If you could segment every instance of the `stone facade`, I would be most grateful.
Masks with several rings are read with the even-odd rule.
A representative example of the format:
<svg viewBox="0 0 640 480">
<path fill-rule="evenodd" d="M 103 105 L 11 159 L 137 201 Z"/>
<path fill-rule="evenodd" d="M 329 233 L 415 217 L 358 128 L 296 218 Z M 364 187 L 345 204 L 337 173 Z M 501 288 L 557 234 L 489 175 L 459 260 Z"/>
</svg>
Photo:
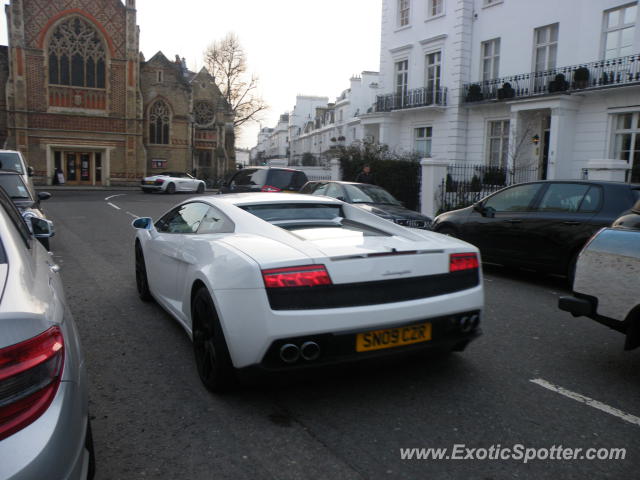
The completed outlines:
<svg viewBox="0 0 640 480">
<path fill-rule="evenodd" d="M 146 62 L 139 50 L 139 29 L 136 23 L 135 0 L 26 0 L 12 0 L 6 7 L 9 47 L 0 47 L 0 146 L 21 151 L 35 170 L 34 184 L 51 184 L 56 170 L 63 173 L 68 184 L 97 185 L 134 185 L 146 174 L 168 170 L 190 171 L 196 169 L 200 178 L 214 178 L 234 167 L 233 114 L 206 70 L 197 74 L 186 69 L 183 60 L 170 61 L 160 52 Z M 206 125 L 196 120 L 208 119 Z"/>
</svg>

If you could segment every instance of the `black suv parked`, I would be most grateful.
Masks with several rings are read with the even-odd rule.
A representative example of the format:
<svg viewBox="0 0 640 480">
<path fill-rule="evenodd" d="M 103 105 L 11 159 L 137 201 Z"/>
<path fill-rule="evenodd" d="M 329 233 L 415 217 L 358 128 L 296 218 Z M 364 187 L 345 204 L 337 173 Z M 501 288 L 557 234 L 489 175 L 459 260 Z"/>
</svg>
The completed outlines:
<svg viewBox="0 0 640 480">
<path fill-rule="evenodd" d="M 220 189 L 220 193 L 269 192 L 297 192 L 308 180 L 306 175 L 303 171 L 287 168 L 265 167 L 247 167 L 237 172 L 221 184 Z"/>
</svg>

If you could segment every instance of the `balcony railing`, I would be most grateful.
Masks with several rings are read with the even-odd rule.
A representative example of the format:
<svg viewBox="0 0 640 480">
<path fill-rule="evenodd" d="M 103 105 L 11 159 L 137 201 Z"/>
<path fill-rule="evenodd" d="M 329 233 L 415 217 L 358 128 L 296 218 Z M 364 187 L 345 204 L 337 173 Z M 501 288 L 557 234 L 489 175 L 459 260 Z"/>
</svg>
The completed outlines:
<svg viewBox="0 0 640 480">
<path fill-rule="evenodd" d="M 467 103 L 525 98 L 543 95 L 574 92 L 589 89 L 627 85 L 640 83 L 640 55 L 629 56 L 558 68 L 542 71 L 503 77 L 464 85 L 463 96 L 463 101 Z"/>
<path fill-rule="evenodd" d="M 393 110 L 405 109 L 429 106 L 446 106 L 446 88 L 437 89 L 427 88 L 419 88 L 417 89 L 408 90 L 406 94 L 394 94 L 378 95 L 374 107 L 374 112 L 389 112 Z"/>
<path fill-rule="evenodd" d="M 61 86 L 55 86 L 49 85 L 49 106 L 56 107 L 74 108 L 96 110 L 106 110 L 106 90 L 100 89 L 80 88 Z"/>
</svg>

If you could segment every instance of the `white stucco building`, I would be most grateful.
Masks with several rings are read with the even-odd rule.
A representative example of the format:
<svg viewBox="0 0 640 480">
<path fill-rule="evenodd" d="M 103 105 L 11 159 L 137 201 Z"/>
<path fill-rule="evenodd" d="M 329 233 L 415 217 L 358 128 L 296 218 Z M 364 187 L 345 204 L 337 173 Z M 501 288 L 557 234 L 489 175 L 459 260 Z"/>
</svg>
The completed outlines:
<svg viewBox="0 0 640 480">
<path fill-rule="evenodd" d="M 383 0 L 380 75 L 374 111 L 360 117 L 364 133 L 398 151 L 420 152 L 423 156 L 449 162 L 537 168 L 537 178 L 581 178 L 588 167 L 603 166 L 619 170 L 629 180 L 640 182 L 640 21 L 637 2 L 617 0 Z"/>
</svg>

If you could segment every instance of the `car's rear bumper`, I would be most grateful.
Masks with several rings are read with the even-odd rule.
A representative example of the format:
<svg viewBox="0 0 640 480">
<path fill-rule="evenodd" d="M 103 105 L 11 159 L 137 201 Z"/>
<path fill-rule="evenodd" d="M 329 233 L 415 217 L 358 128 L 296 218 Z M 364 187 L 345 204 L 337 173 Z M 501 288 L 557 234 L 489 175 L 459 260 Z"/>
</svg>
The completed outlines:
<svg viewBox="0 0 640 480">
<path fill-rule="evenodd" d="M 81 390 L 87 386 L 81 386 L 74 382 L 63 381 L 60 385 L 52 404 L 36 421 L 0 442 L 0 479 L 54 479 L 75 480 L 86 479 L 89 462 L 89 453 L 85 446 L 88 424 L 86 396 Z"/>
<path fill-rule="evenodd" d="M 141 185 L 141 189 L 143 190 L 152 191 L 161 191 L 163 190 L 163 186 L 161 185 Z"/>
<path fill-rule="evenodd" d="M 433 321 L 433 336 L 431 341 L 413 348 L 426 348 L 450 341 L 452 345 L 464 342 L 467 337 L 448 330 L 443 326 L 454 316 L 467 312 L 478 312 L 480 316 L 484 305 L 484 295 L 481 281 L 479 286 L 455 292 L 422 299 L 390 303 L 351 307 L 307 310 L 271 310 L 265 289 L 214 290 L 214 300 L 219 310 L 221 322 L 234 365 L 238 368 L 263 364 L 274 344 L 290 339 L 318 337 L 328 343 L 326 361 L 336 363 L 348 360 L 352 353 L 354 335 L 358 332 L 365 332 Z M 356 359 L 371 356 L 384 355 L 388 352 L 379 352 L 355 355 Z M 408 347 L 389 348 L 389 354 L 399 351 Z"/>
</svg>

